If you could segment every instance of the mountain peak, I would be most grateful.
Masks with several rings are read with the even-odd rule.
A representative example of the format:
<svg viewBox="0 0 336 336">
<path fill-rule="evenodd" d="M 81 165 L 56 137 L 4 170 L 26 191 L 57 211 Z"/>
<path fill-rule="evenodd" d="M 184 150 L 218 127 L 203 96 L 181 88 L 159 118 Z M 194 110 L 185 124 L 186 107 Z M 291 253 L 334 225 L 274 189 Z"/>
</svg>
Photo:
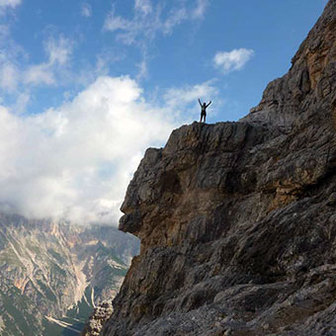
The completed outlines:
<svg viewBox="0 0 336 336">
<path fill-rule="evenodd" d="M 336 57 L 336 0 L 330 0 L 322 15 L 312 29 L 292 60 L 292 66 L 288 73 L 284 76 L 271 82 L 267 87 L 260 103 L 257 107 L 252 108 L 250 114 L 241 120 L 262 123 L 280 126 L 286 129 L 294 127 L 310 121 L 314 114 L 321 108 L 323 102 L 326 106 L 335 102 L 335 79 L 336 71 L 335 67 Z"/>
</svg>

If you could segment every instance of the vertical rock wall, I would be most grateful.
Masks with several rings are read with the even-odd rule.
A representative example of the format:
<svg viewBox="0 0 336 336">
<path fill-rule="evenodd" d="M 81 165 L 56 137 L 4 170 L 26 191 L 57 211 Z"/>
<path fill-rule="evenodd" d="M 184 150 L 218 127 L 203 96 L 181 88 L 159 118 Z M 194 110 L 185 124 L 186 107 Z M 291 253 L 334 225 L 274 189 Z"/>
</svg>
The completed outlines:
<svg viewBox="0 0 336 336">
<path fill-rule="evenodd" d="M 336 94 L 336 0 L 330 0 L 322 15 L 293 59 L 291 69 L 284 77 L 269 84 L 258 107 L 238 123 L 220 123 L 213 125 L 194 123 L 174 131 L 164 149 L 149 149 L 130 183 L 122 209 L 125 214 L 120 223 L 120 229 L 141 238 L 141 253 L 133 261 L 120 292 L 114 301 L 114 312 L 101 334 L 119 336 L 138 335 L 336 335 L 336 180 L 335 171 L 336 155 L 335 138 Z"/>
</svg>

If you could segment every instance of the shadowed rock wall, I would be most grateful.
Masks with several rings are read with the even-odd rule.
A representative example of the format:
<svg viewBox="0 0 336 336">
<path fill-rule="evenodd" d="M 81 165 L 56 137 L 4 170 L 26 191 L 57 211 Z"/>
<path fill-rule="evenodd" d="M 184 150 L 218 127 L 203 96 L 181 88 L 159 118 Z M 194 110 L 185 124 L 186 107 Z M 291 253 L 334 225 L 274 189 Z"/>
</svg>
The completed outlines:
<svg viewBox="0 0 336 336">
<path fill-rule="evenodd" d="M 213 125 L 194 123 L 174 131 L 164 149 L 148 149 L 128 188 L 122 210 L 125 214 L 120 221 L 120 229 L 141 238 L 141 253 L 133 261 L 120 292 L 114 301 L 114 312 L 100 335 L 138 335 L 332 335 L 336 334 L 336 170 L 335 124 L 336 108 L 336 0 L 330 0 L 322 15 L 293 59 L 291 69 L 284 77 L 269 84 L 258 107 L 252 109 L 250 114 L 237 123 L 220 123 Z"/>
</svg>

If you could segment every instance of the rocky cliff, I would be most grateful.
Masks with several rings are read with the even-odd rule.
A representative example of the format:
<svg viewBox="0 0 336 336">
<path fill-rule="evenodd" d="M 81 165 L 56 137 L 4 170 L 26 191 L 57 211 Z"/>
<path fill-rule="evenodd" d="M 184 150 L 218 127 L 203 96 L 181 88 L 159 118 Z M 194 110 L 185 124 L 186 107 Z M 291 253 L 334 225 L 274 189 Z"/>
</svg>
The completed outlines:
<svg viewBox="0 0 336 336">
<path fill-rule="evenodd" d="M 336 0 L 330 0 L 324 12 L 292 60 L 292 67 L 285 76 L 269 84 L 258 107 L 251 110 L 250 114 L 239 122 L 220 123 L 213 125 L 194 123 L 174 131 L 164 149 L 148 149 L 128 188 L 122 210 L 125 214 L 120 221 L 120 229 L 141 239 L 141 254 L 134 259 L 120 291 L 113 303 L 115 311 L 100 334 L 109 336 L 194 335 L 296 335 L 336 335 L 336 151 L 335 142 L 336 110 Z"/>
</svg>

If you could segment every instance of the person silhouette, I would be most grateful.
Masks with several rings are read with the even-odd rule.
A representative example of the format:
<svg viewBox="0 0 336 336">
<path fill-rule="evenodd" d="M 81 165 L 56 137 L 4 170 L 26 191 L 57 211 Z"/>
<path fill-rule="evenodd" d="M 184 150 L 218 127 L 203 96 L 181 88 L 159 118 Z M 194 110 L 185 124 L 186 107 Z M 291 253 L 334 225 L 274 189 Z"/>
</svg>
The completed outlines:
<svg viewBox="0 0 336 336">
<path fill-rule="evenodd" d="M 204 101 L 202 104 L 200 99 L 198 99 L 198 101 L 201 107 L 201 114 L 200 121 L 201 123 L 203 118 L 204 120 L 204 124 L 206 121 L 206 110 L 208 106 L 213 102 L 211 100 L 207 105 Z"/>
</svg>

